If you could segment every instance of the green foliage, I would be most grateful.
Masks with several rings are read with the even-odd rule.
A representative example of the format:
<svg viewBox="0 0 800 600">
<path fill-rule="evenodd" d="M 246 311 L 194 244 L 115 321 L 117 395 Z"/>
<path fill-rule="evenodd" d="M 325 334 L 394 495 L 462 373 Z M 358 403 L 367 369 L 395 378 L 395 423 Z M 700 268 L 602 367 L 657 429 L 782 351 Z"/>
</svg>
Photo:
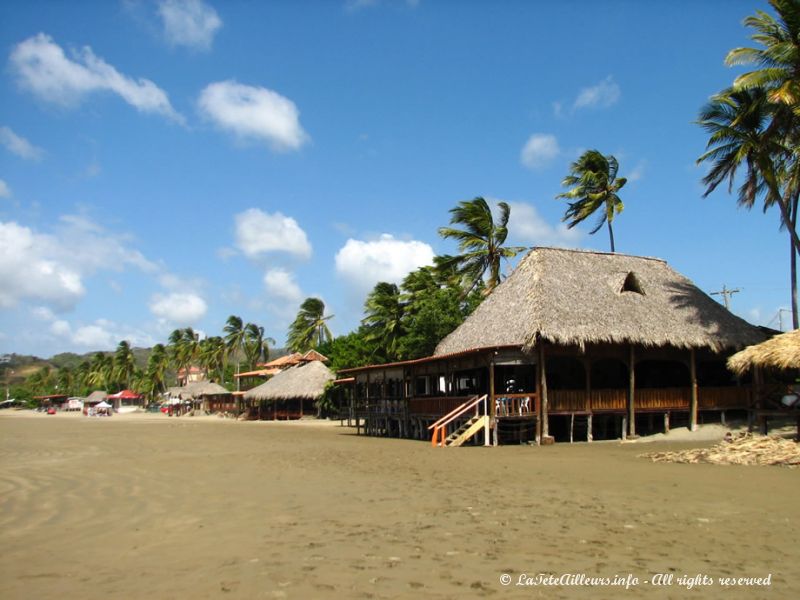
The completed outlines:
<svg viewBox="0 0 800 600">
<path fill-rule="evenodd" d="M 472 200 L 460 202 L 455 208 L 451 209 L 451 225 L 459 225 L 463 228 L 443 227 L 437 231 L 444 239 L 456 239 L 461 254 L 454 256 L 446 255 L 437 257 L 436 262 L 439 269 L 446 273 L 455 273 L 459 280 L 464 295 L 468 294 L 486 277 L 486 293 L 490 291 L 500 283 L 501 260 L 512 258 L 525 249 L 524 247 L 503 247 L 509 231 L 507 227 L 510 216 L 510 206 L 504 202 L 498 202 L 499 220 L 495 222 L 491 209 L 484 198 L 477 197 Z"/>
<path fill-rule="evenodd" d="M 289 328 L 287 339 L 287 346 L 294 352 L 304 353 L 319 346 L 326 341 L 330 341 L 333 337 L 327 325 L 327 321 L 331 319 L 333 315 L 324 316 L 325 304 L 321 299 L 311 297 L 306 299 L 301 305 L 297 316 Z"/>
<path fill-rule="evenodd" d="M 571 228 L 582 222 L 599 210 L 599 219 L 590 234 L 596 233 L 605 223 L 608 227 L 611 252 L 615 252 L 615 247 L 612 224 L 614 217 L 625 208 L 617 192 L 626 184 L 627 180 L 617 176 L 619 166 L 615 157 L 611 155 L 605 156 L 597 150 L 588 150 L 577 159 L 570 167 L 570 173 L 562 181 L 562 186 L 572 189 L 555 197 L 569 200 L 569 205 L 562 220 Z"/>
<path fill-rule="evenodd" d="M 702 108 L 698 123 L 709 136 L 706 151 L 696 162 L 710 164 L 709 171 L 703 179 L 706 197 L 721 184 L 726 183 L 730 194 L 738 177 L 743 170 L 742 182 L 737 191 L 738 204 L 749 209 L 761 200 L 765 211 L 776 204 L 780 211 L 780 225 L 789 235 L 792 247 L 790 284 L 792 289 L 792 307 L 794 328 L 800 324 L 797 303 L 795 265 L 800 249 L 800 239 L 796 230 L 800 184 L 800 2 L 796 0 L 770 0 L 777 18 L 761 10 L 743 22 L 754 31 L 752 38 L 761 47 L 751 48 L 736 48 L 727 53 L 726 62 L 730 65 L 753 64 L 760 68 L 738 76 L 730 87 L 717 94 Z"/>
<path fill-rule="evenodd" d="M 363 326 L 356 331 L 343 336 L 339 336 L 320 345 L 317 350 L 330 359 L 329 366 L 334 372 L 347 368 L 367 365 L 373 363 L 377 350 L 376 342 L 369 341 L 367 332 Z"/>
</svg>

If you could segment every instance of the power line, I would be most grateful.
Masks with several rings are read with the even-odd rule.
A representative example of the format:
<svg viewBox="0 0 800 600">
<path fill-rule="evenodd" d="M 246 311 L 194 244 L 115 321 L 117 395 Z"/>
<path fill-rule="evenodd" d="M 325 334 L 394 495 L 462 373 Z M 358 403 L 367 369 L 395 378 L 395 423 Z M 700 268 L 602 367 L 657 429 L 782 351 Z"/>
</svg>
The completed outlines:
<svg viewBox="0 0 800 600">
<path fill-rule="evenodd" d="M 727 289 L 724 283 L 722 290 L 715 292 L 711 292 L 711 295 L 719 295 L 723 296 L 723 302 L 726 309 L 730 310 L 730 297 L 734 294 L 740 292 L 741 290 L 737 288 L 732 290 Z"/>
</svg>

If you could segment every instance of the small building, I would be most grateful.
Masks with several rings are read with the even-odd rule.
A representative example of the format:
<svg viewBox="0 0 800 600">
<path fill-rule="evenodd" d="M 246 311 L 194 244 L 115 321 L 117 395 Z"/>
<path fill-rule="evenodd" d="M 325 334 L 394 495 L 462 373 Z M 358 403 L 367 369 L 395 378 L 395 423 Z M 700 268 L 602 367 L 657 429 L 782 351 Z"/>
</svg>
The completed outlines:
<svg viewBox="0 0 800 600">
<path fill-rule="evenodd" d="M 315 403 L 322 397 L 328 384 L 335 379 L 333 374 L 320 359 L 306 362 L 301 362 L 290 368 L 281 371 L 266 382 L 244 394 L 244 399 L 251 404 L 250 413 L 251 418 L 274 420 L 298 419 L 304 416 L 317 414 Z"/>
<path fill-rule="evenodd" d="M 641 429 L 651 431 L 679 423 L 694 428 L 700 419 L 723 418 L 727 410 L 747 411 L 752 404 L 752 387 L 728 372 L 725 362 L 733 351 L 764 340 L 766 335 L 719 304 L 661 259 L 600 252 L 535 247 L 504 282 L 497 286 L 469 318 L 438 344 L 433 356 L 415 360 L 341 370 L 339 377 L 354 377 L 354 403 L 368 433 L 424 439 L 430 435 L 427 427 L 476 396 L 486 395 L 494 443 L 606 438 L 631 436 Z"/>
</svg>

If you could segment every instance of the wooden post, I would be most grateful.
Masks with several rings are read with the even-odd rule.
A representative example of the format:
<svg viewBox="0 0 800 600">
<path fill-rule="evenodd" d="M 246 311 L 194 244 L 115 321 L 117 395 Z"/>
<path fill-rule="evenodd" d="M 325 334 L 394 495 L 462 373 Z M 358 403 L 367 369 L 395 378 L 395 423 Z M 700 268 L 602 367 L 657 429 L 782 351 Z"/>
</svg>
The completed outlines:
<svg viewBox="0 0 800 600">
<path fill-rule="evenodd" d="M 592 427 L 593 415 L 590 413 L 587 418 L 587 442 L 592 442 L 593 440 Z"/>
<path fill-rule="evenodd" d="M 546 373 L 545 358 L 544 342 L 541 338 L 538 340 L 539 344 L 540 383 L 542 396 L 541 397 L 541 436 L 542 442 L 549 437 L 548 399 Z"/>
<path fill-rule="evenodd" d="M 697 431 L 698 405 L 698 395 L 696 369 L 696 359 L 694 347 L 692 348 L 690 352 L 690 383 L 691 387 L 690 392 L 689 419 L 690 431 Z"/>
<path fill-rule="evenodd" d="M 570 417 L 569 439 L 570 443 L 574 442 L 573 441 L 574 423 L 575 418 L 575 414 L 571 412 Z"/>
<path fill-rule="evenodd" d="M 670 429 L 670 416 L 669 412 L 665 412 L 664 415 L 664 432 L 665 434 L 669 433 Z"/>
<path fill-rule="evenodd" d="M 632 344 L 629 351 L 629 383 L 628 400 L 627 413 L 628 435 L 632 438 L 636 437 L 635 426 L 635 353 L 634 346 Z M 623 431 L 623 440 L 625 435 Z"/>
<path fill-rule="evenodd" d="M 498 446 L 498 432 L 495 395 L 495 367 L 493 353 L 490 357 L 489 368 L 489 387 L 488 400 L 489 404 L 487 408 L 489 413 L 491 422 L 494 430 L 494 436 L 493 445 Z"/>
</svg>

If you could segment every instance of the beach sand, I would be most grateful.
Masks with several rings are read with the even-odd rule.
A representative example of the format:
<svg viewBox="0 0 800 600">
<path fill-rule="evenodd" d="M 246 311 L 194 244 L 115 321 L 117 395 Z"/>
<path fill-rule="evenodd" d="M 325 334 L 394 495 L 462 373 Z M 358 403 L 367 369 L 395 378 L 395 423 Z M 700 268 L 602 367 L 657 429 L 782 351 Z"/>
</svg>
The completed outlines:
<svg viewBox="0 0 800 600">
<path fill-rule="evenodd" d="M 712 445 L 713 441 L 638 443 L 601 442 L 534 447 L 435 449 L 422 442 L 362 437 L 336 423 L 271 423 L 139 414 L 95 420 L 78 416 L 5 412 L 0 417 L 0 598 L 10 599 L 315 598 L 687 598 L 800 598 L 800 469 L 651 463 L 638 453 Z M 541 574 L 639 578 L 630 589 L 585 585 L 519 586 L 520 576 Z M 719 585 L 717 577 L 764 577 L 771 575 L 769 587 Z M 683 575 L 712 577 L 715 583 L 688 591 Z M 672 585 L 652 585 L 655 573 L 673 574 Z M 501 584 L 501 575 L 509 574 L 510 585 Z"/>
</svg>

